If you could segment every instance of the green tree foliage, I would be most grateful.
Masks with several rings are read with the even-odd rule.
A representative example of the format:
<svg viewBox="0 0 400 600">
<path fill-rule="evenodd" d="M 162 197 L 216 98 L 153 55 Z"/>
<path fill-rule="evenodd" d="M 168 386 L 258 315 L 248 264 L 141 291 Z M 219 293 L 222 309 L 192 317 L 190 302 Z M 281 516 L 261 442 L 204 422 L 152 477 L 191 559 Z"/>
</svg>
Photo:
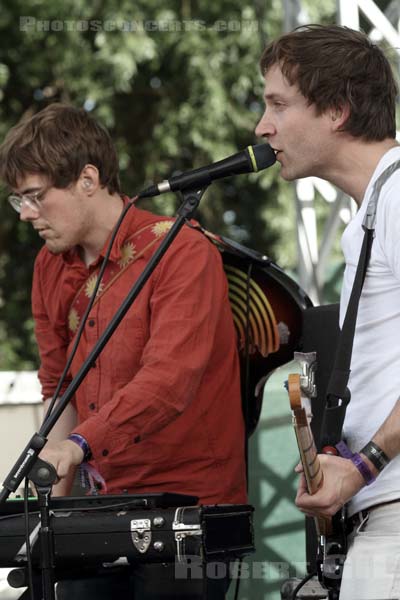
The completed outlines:
<svg viewBox="0 0 400 600">
<path fill-rule="evenodd" d="M 132 195 L 152 181 L 159 181 L 175 171 L 197 167 L 222 158 L 255 141 L 254 127 L 262 112 L 262 81 L 257 64 L 264 44 L 281 30 L 283 4 L 269 0 L 223 0 L 219 2 L 187 0 L 175 0 L 165 3 L 160 0 L 95 0 L 90 3 L 79 0 L 3 0 L 0 15 L 0 139 L 23 116 L 34 113 L 54 101 L 70 102 L 89 110 L 109 128 L 119 152 L 123 190 Z M 277 167 L 259 174 L 224 181 L 210 187 L 202 202 L 198 220 L 210 230 L 226 235 L 272 256 L 285 267 L 293 266 L 295 258 L 294 213 L 290 188 L 279 179 Z M 41 244 L 28 225 L 20 223 L 5 201 L 6 191 L 2 191 L 3 215 L 0 227 L 0 368 L 25 368 L 37 365 L 30 308 L 31 275 L 34 258 Z M 178 199 L 172 195 L 158 198 L 149 207 L 162 214 L 174 214 Z"/>
</svg>

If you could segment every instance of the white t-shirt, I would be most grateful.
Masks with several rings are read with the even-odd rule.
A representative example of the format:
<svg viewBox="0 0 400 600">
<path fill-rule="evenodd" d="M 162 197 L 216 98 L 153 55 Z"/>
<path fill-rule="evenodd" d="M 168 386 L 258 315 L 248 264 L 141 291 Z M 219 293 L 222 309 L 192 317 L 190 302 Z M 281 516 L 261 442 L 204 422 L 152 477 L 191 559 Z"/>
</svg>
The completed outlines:
<svg viewBox="0 0 400 600">
<path fill-rule="evenodd" d="M 349 383 L 352 398 L 347 409 L 344 427 L 344 438 L 352 451 L 359 451 L 373 436 L 391 411 L 400 395 L 400 169 L 395 171 L 382 188 L 378 202 L 375 235 L 370 260 L 358 310 Z M 346 228 L 342 237 L 342 247 L 346 262 L 340 306 L 340 324 L 342 325 L 354 279 L 364 234 L 362 223 L 374 183 L 380 174 L 392 163 L 400 160 L 400 147 L 395 147 L 387 152 L 379 162 L 367 188 L 361 207 L 356 215 Z M 370 506 L 400 497 L 400 454 L 383 471 L 372 485 L 364 487 L 351 501 L 349 507 L 349 515 Z"/>
</svg>

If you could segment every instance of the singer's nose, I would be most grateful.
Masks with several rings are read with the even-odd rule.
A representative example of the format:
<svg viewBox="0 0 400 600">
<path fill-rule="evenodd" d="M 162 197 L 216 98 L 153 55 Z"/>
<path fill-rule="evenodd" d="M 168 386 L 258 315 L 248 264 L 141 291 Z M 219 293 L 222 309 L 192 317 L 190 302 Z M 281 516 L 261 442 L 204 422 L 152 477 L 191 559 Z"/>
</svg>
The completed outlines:
<svg viewBox="0 0 400 600">
<path fill-rule="evenodd" d="M 267 113 L 266 109 L 263 115 L 257 125 L 255 129 L 255 133 L 257 137 L 268 137 L 272 136 L 277 132 Z"/>
</svg>

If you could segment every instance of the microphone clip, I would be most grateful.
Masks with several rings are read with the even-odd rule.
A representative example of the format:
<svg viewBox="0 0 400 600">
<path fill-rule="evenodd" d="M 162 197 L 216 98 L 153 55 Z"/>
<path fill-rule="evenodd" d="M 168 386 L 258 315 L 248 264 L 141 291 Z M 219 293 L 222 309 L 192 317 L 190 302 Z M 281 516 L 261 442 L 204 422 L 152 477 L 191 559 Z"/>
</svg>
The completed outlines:
<svg viewBox="0 0 400 600">
<path fill-rule="evenodd" d="M 198 207 L 201 199 L 207 189 L 208 185 L 202 189 L 198 190 L 189 189 L 181 192 L 183 198 L 183 202 L 179 208 L 177 214 L 187 220 L 190 220 Z"/>
</svg>

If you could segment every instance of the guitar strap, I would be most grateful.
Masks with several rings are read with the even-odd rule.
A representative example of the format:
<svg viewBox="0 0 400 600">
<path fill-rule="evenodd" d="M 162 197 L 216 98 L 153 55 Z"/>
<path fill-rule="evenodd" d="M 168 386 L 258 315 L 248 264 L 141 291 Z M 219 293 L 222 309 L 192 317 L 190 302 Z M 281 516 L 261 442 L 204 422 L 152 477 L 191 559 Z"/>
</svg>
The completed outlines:
<svg viewBox="0 0 400 600">
<path fill-rule="evenodd" d="M 367 207 L 362 226 L 365 232 L 355 277 L 336 351 L 334 365 L 328 385 L 326 401 L 322 425 L 321 447 L 334 446 L 342 439 L 342 431 L 347 407 L 351 398 L 350 391 L 347 386 L 350 374 L 350 367 L 359 302 L 370 257 L 375 228 L 377 204 L 382 187 L 396 170 L 400 168 L 400 161 L 396 161 L 387 168 L 378 178 L 374 184 L 370 200 Z"/>
</svg>

